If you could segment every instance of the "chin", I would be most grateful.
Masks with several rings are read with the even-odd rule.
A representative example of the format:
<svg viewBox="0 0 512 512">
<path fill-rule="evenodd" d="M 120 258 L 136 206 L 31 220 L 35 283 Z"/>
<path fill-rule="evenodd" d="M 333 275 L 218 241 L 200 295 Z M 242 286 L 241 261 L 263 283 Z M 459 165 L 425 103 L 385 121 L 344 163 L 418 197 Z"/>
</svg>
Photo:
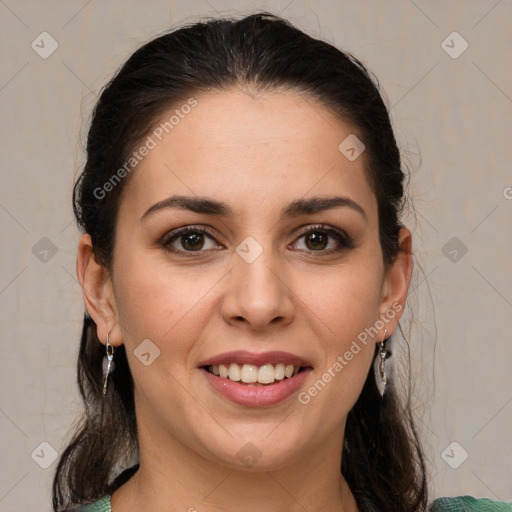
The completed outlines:
<svg viewBox="0 0 512 512">
<path fill-rule="evenodd" d="M 259 435 L 253 431 L 250 435 L 235 435 L 226 439 L 226 443 L 222 445 L 217 444 L 214 449 L 210 449 L 210 459 L 235 470 L 258 472 L 274 471 L 295 463 L 299 457 L 301 439 L 290 436 L 269 435 L 272 429 L 267 428 Z"/>
</svg>

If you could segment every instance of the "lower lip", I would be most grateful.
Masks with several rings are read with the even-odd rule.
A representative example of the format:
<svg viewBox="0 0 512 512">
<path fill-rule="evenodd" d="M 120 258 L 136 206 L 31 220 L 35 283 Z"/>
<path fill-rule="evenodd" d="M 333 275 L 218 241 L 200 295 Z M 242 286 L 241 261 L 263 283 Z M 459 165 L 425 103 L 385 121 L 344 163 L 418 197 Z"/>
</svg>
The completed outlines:
<svg viewBox="0 0 512 512">
<path fill-rule="evenodd" d="M 293 377 L 284 379 L 280 381 L 276 381 L 272 384 L 260 386 L 253 386 L 232 381 L 227 378 L 223 378 L 213 375 L 202 367 L 201 370 L 212 387 L 222 395 L 233 402 L 240 405 L 253 407 L 257 407 L 274 405 L 288 398 L 298 390 L 311 370 L 310 368 L 305 369 Z"/>
</svg>

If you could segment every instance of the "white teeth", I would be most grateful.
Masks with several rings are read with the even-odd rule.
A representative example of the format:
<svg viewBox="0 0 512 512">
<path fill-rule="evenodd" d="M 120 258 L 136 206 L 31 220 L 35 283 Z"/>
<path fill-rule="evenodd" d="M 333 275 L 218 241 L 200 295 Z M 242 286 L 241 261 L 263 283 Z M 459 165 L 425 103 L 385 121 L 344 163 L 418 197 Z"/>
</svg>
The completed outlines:
<svg viewBox="0 0 512 512">
<path fill-rule="evenodd" d="M 289 378 L 292 377 L 294 369 L 293 365 L 286 365 L 285 368 L 285 376 Z"/>
<path fill-rule="evenodd" d="M 275 378 L 276 380 L 280 380 L 284 379 L 285 375 L 285 365 L 281 363 L 280 363 L 275 366 Z"/>
<path fill-rule="evenodd" d="M 220 377 L 225 378 L 227 378 L 229 373 L 228 369 L 225 365 L 221 364 L 218 367 Z"/>
<path fill-rule="evenodd" d="M 241 382 L 249 384 L 253 383 L 268 384 L 272 384 L 275 380 L 279 381 L 285 378 L 290 378 L 298 374 L 300 370 L 300 366 L 288 365 L 281 363 L 275 365 L 267 364 L 260 366 L 246 364 L 242 365 L 236 363 L 226 364 L 222 364 L 210 366 L 210 370 L 214 375 L 229 379 L 236 382 Z"/>
<path fill-rule="evenodd" d="M 258 380 L 258 367 L 254 365 L 250 365 L 244 364 L 242 368 L 241 376 L 241 380 L 245 383 L 256 383 Z"/>
<path fill-rule="evenodd" d="M 232 363 L 229 368 L 229 372 L 228 376 L 230 380 L 235 381 L 240 381 L 241 379 L 241 369 L 239 365 L 235 363 Z"/>
<path fill-rule="evenodd" d="M 260 383 L 264 384 L 273 383 L 275 379 L 275 371 L 272 365 L 268 364 L 260 367 L 258 371 L 257 380 Z"/>
</svg>

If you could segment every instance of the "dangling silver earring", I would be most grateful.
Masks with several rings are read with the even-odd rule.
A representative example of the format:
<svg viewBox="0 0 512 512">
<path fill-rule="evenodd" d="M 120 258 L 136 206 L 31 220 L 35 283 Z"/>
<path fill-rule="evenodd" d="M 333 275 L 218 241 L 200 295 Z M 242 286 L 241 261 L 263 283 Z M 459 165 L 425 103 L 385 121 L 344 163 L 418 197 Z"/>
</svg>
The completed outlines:
<svg viewBox="0 0 512 512">
<path fill-rule="evenodd" d="M 105 395 L 107 391 L 107 384 L 109 375 L 114 369 L 113 356 L 114 358 L 114 347 L 110 344 L 109 339 L 109 333 L 107 333 L 106 340 L 106 354 L 103 359 L 103 371 L 105 378 L 104 380 L 103 393 Z"/>
<path fill-rule="evenodd" d="M 376 382 L 381 398 L 384 394 L 387 382 L 386 370 L 385 365 L 385 360 L 392 355 L 391 354 L 390 350 L 386 350 L 386 342 L 389 340 L 386 337 L 387 330 L 385 329 L 383 339 L 378 345 L 379 345 L 380 350 L 375 362 L 375 366 L 376 374 L 378 374 L 378 378 L 376 378 Z"/>
</svg>

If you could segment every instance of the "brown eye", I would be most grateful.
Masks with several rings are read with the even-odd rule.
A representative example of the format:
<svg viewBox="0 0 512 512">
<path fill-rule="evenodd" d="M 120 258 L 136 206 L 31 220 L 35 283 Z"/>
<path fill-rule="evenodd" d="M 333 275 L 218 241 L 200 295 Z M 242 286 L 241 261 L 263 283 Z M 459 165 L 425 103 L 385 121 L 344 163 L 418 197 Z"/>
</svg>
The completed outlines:
<svg viewBox="0 0 512 512">
<path fill-rule="evenodd" d="M 306 244 L 307 248 L 313 250 L 318 250 L 325 249 L 328 243 L 328 237 L 325 233 L 317 232 L 311 232 L 305 236 Z"/>
<path fill-rule="evenodd" d="M 188 233 L 180 236 L 180 240 L 183 248 L 186 250 L 196 251 L 201 249 L 204 244 L 204 235 L 201 233 Z"/>
<path fill-rule="evenodd" d="M 188 226 L 187 227 L 173 231 L 164 238 L 161 243 L 163 247 L 172 252 L 178 254 L 185 255 L 188 253 L 199 253 L 222 248 L 222 247 L 213 236 L 205 228 Z"/>
<path fill-rule="evenodd" d="M 294 244 L 296 250 L 311 252 L 316 252 L 320 254 L 329 254 L 343 251 L 354 247 L 352 240 L 344 231 L 331 227 L 318 225 L 311 227 L 307 230 L 303 231 L 301 235 L 297 238 Z"/>
</svg>

